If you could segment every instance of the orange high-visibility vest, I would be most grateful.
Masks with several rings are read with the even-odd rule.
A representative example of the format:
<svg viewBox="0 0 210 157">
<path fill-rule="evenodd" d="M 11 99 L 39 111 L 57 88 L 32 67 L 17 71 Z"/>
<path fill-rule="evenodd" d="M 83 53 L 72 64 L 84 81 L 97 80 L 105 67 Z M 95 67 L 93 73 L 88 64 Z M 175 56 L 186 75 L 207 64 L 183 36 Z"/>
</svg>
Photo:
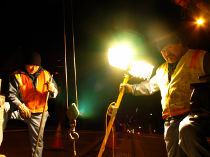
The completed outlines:
<svg viewBox="0 0 210 157">
<path fill-rule="evenodd" d="M 15 76 L 19 84 L 20 88 L 20 92 L 21 98 L 24 104 L 29 108 L 32 113 L 42 112 L 45 105 L 45 109 L 47 112 L 48 108 L 48 104 L 44 104 L 46 103 L 47 93 L 47 82 L 48 82 L 50 77 L 50 73 L 47 71 L 45 70 L 40 73 L 40 74 L 37 78 L 36 82 L 36 86 L 35 88 L 32 82 L 32 81 L 27 74 L 22 73 L 18 72 L 15 73 Z"/>
<path fill-rule="evenodd" d="M 204 69 L 203 67 L 203 63 L 205 52 L 206 51 L 199 50 L 201 51 L 195 50 L 189 50 L 180 60 L 177 65 L 175 70 L 171 77 L 171 81 L 169 83 L 168 78 L 168 63 L 164 63 L 157 69 L 156 73 L 158 85 L 160 89 L 161 93 L 162 101 L 161 99 L 163 113 L 162 111 L 162 115 L 164 119 L 165 118 L 179 115 L 184 114 L 190 111 L 190 99 L 192 91 L 192 88 L 189 86 L 193 83 L 200 83 L 199 76 L 205 75 Z"/>
</svg>

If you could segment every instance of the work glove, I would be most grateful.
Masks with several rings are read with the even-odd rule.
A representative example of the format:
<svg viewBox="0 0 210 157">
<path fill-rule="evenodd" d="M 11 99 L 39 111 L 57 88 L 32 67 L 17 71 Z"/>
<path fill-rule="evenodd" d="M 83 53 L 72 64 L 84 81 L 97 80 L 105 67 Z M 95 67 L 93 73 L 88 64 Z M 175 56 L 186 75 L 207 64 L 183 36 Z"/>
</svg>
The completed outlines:
<svg viewBox="0 0 210 157">
<path fill-rule="evenodd" d="M 29 108 L 24 105 L 26 104 L 20 104 L 18 107 L 18 109 L 22 118 L 27 119 L 31 118 L 31 111 L 28 109 Z"/>
<path fill-rule="evenodd" d="M 5 112 L 8 112 L 10 108 L 10 106 L 9 102 L 5 102 L 4 104 L 4 108 Z"/>
<path fill-rule="evenodd" d="M 47 85 L 48 91 L 52 93 L 55 93 L 56 89 L 53 83 L 52 82 L 48 82 Z"/>
<path fill-rule="evenodd" d="M 123 92 L 128 93 L 132 93 L 132 89 L 130 84 L 125 83 L 121 83 L 120 86 L 119 90 L 121 91 L 124 87 L 125 91 Z"/>
</svg>

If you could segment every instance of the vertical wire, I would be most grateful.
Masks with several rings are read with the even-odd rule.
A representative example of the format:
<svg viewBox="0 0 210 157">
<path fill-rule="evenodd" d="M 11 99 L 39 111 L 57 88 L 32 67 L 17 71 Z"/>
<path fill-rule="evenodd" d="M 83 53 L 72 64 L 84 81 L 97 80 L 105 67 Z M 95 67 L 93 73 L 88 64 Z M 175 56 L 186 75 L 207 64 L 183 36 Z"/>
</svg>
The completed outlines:
<svg viewBox="0 0 210 157">
<path fill-rule="evenodd" d="M 66 88 L 66 102 L 67 100 L 66 104 L 67 110 L 68 108 L 68 83 L 67 68 L 67 53 L 66 38 L 66 26 L 65 17 L 66 19 L 65 12 L 65 4 L 64 7 L 64 43 L 65 55 L 64 60 L 65 58 L 65 74 Z"/>
<path fill-rule="evenodd" d="M 75 90 L 76 104 L 78 108 L 78 102 L 77 89 L 77 85 L 76 70 L 76 66 L 75 51 L 75 43 L 74 30 L 74 26 L 73 11 L 73 5 L 72 0 L 71 1 L 71 7 L 72 15 L 71 13 L 72 17 L 72 40 L 73 44 L 72 42 L 73 46 L 73 52 L 74 66 L 74 76 L 75 86 Z M 73 144 L 74 156 L 76 156 L 76 142 L 74 139 Z"/>
<path fill-rule="evenodd" d="M 74 66 L 74 72 L 75 86 L 75 90 L 76 104 L 78 108 L 78 102 L 77 87 L 77 79 L 76 74 L 77 76 L 76 71 L 76 61 L 75 57 L 76 59 L 75 48 L 75 43 L 74 28 L 74 21 L 73 16 L 74 18 L 73 13 L 73 5 L 72 0 L 71 0 L 71 4 L 72 16 L 72 38 L 73 42 L 72 40 L 73 44 L 73 52 Z"/>
</svg>

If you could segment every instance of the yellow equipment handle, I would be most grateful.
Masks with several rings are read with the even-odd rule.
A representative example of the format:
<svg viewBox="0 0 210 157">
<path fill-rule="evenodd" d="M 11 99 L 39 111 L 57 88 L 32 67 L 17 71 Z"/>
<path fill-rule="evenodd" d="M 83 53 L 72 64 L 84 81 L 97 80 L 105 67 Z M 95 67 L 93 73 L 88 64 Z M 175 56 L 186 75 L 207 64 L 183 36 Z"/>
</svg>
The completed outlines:
<svg viewBox="0 0 210 157">
<path fill-rule="evenodd" d="M 105 136 L 102 143 L 101 147 L 99 151 L 98 157 L 102 157 L 103 152 L 104 152 L 107 141 L 113 125 L 114 121 L 116 117 L 116 113 L 113 117 L 112 115 L 109 121 L 108 126 L 106 131 Z M 124 94 L 125 89 L 123 86 L 122 90 L 120 90 L 117 100 L 116 104 L 115 102 L 115 107 L 118 109 L 120 105 L 122 98 Z M 127 83 L 129 79 L 129 75 L 126 75 L 123 81 L 123 83 Z"/>
</svg>

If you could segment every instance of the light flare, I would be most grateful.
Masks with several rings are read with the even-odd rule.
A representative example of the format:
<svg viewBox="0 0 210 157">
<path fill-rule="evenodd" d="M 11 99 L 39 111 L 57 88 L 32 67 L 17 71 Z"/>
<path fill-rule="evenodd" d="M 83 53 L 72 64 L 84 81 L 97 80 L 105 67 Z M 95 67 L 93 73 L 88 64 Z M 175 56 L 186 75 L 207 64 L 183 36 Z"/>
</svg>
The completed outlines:
<svg viewBox="0 0 210 157">
<path fill-rule="evenodd" d="M 197 25 L 203 25 L 204 23 L 204 19 L 202 18 L 198 18 L 196 21 Z"/>
<path fill-rule="evenodd" d="M 151 64 L 141 61 L 132 61 L 130 65 L 129 72 L 129 74 L 133 75 L 132 76 L 144 79 L 149 79 L 151 77 L 154 66 L 151 65 Z"/>
<path fill-rule="evenodd" d="M 109 64 L 113 66 L 123 70 L 127 70 L 132 59 L 133 51 L 130 46 L 126 44 L 121 44 L 123 45 L 118 45 L 112 48 L 110 48 L 108 54 Z"/>
</svg>

